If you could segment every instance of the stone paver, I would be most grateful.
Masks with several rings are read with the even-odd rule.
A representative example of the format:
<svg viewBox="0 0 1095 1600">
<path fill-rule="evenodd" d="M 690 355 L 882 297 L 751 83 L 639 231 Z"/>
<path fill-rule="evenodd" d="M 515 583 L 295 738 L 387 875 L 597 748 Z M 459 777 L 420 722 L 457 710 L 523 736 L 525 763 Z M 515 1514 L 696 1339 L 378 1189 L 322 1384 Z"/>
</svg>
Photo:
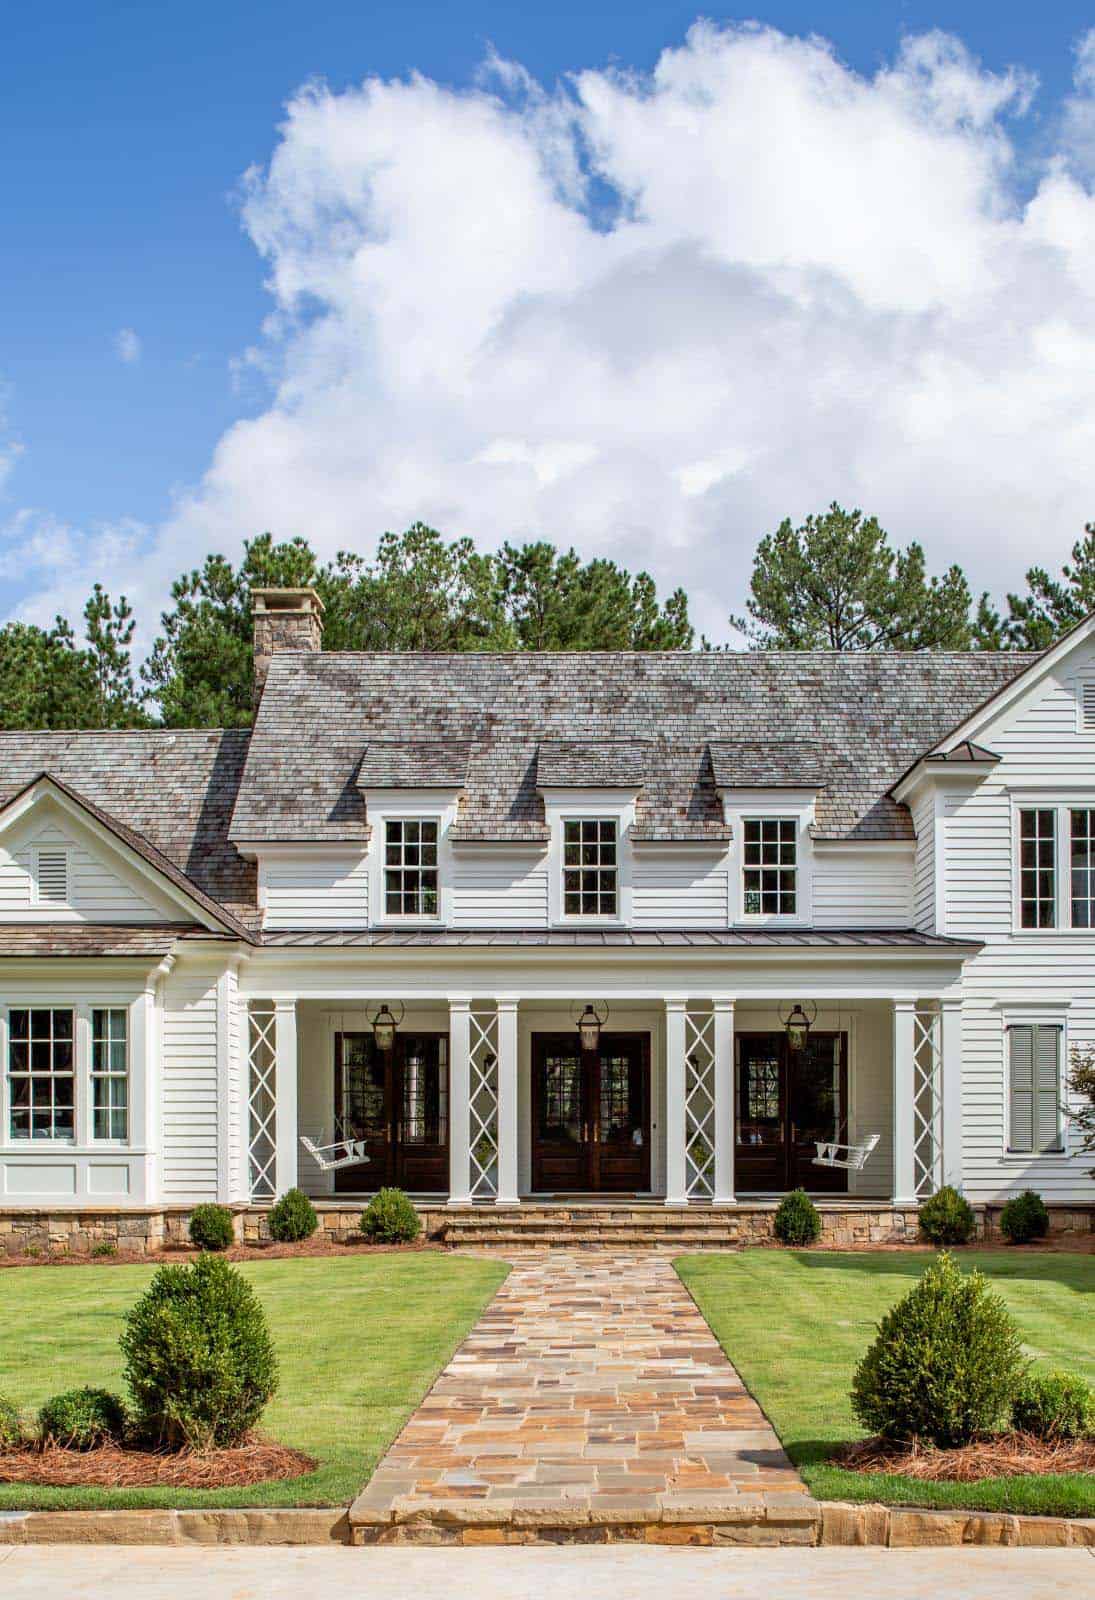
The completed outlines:
<svg viewBox="0 0 1095 1600">
<path fill-rule="evenodd" d="M 631 1523 L 791 1523 L 816 1516 L 816 1508 L 767 1419 L 724 1354 L 669 1262 L 655 1253 L 556 1250 L 516 1258 L 511 1274 L 380 1464 L 350 1513 L 352 1524 L 421 1520 L 520 1526 Z"/>
</svg>

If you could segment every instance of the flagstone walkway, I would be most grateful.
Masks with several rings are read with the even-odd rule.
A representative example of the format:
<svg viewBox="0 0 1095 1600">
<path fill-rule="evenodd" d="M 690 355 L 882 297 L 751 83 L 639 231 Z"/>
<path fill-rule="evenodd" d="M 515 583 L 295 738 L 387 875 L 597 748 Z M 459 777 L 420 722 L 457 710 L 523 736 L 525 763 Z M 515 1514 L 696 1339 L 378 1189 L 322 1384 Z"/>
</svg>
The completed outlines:
<svg viewBox="0 0 1095 1600">
<path fill-rule="evenodd" d="M 683 1538 L 686 1524 L 740 1530 L 741 1542 L 762 1542 L 757 1529 L 784 1530 L 778 1542 L 812 1542 L 817 1510 L 763 1412 L 747 1391 L 664 1254 L 554 1250 L 515 1257 L 511 1274 L 390 1449 L 349 1512 L 359 1542 L 383 1541 L 385 1528 L 441 1526 L 479 1530 L 484 1543 L 494 1528 L 633 1529 L 632 1537 L 650 1537 L 650 1524 L 677 1525 Z"/>
</svg>

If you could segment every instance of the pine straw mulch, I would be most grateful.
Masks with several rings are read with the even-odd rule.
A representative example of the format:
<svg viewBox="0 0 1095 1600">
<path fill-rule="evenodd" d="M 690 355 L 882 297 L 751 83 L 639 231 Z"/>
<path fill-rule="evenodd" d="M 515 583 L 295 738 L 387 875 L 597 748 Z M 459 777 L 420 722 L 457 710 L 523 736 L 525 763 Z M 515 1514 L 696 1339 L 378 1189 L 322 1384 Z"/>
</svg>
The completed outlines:
<svg viewBox="0 0 1095 1600">
<path fill-rule="evenodd" d="M 916 1443 L 897 1445 L 876 1437 L 844 1446 L 831 1458 L 834 1463 L 857 1472 L 894 1474 L 923 1481 L 968 1483 L 984 1479 L 1024 1475 L 1037 1476 L 1095 1472 L 1095 1438 L 1052 1441 L 1021 1433 L 1004 1433 L 957 1448 L 939 1448 Z"/>
<path fill-rule="evenodd" d="M 0 1482 L 17 1482 L 42 1486 L 81 1486 L 111 1488 L 162 1486 L 193 1488 L 224 1488 L 294 1478 L 314 1470 L 318 1463 L 305 1453 L 254 1435 L 238 1447 L 205 1451 L 153 1451 L 107 1445 L 83 1452 L 52 1444 L 31 1444 L 14 1451 L 0 1452 Z"/>
</svg>

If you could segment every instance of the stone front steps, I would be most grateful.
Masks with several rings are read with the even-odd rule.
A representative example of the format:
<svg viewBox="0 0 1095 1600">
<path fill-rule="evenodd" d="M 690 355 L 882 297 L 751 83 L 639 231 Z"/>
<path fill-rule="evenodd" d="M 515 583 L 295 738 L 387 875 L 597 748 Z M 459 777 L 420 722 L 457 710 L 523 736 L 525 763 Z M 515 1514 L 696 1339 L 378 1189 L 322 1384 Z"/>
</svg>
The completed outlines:
<svg viewBox="0 0 1095 1600">
<path fill-rule="evenodd" d="M 526 1201 L 517 1206 L 472 1206 L 449 1209 L 441 1225 L 441 1236 L 446 1246 L 504 1250 L 518 1248 L 661 1248 L 677 1250 L 732 1249 L 747 1244 L 772 1241 L 775 1202 L 742 1202 L 733 1206 L 697 1205 L 674 1207 L 625 1199 L 620 1201 L 570 1202 Z M 914 1242 L 917 1236 L 916 1210 L 895 1210 L 879 1202 L 842 1202 L 817 1204 L 822 1220 L 822 1243 L 839 1244 Z"/>
</svg>

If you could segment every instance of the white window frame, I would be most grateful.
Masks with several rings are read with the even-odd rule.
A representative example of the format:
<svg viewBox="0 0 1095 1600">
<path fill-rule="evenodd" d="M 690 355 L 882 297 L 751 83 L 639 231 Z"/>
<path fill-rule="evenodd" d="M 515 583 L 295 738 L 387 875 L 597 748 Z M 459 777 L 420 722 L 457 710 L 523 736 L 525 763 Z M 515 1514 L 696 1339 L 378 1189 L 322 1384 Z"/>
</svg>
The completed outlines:
<svg viewBox="0 0 1095 1600">
<path fill-rule="evenodd" d="M 125 1004 L 94 1003 L 89 1007 L 90 1027 L 90 1041 L 88 1065 L 87 1126 L 87 1143 L 105 1147 L 127 1148 L 132 1141 L 133 1098 L 132 1085 L 132 1032 L 130 1008 Z M 120 1137 L 111 1134 L 99 1135 L 96 1130 L 95 1084 L 100 1081 L 109 1084 L 121 1078 L 125 1084 L 125 1111 L 126 1133 Z M 95 1065 L 95 1046 L 96 1042 L 95 1019 L 96 1013 L 106 1013 L 108 1032 L 106 1043 L 114 1042 L 110 1019 L 113 1012 L 120 1012 L 124 1019 L 125 1066 L 123 1071 L 97 1071 Z"/>
<path fill-rule="evenodd" d="M 631 925 L 633 913 L 633 880 L 632 853 L 628 835 L 634 822 L 636 794 L 615 789 L 543 789 L 546 822 L 549 828 L 548 866 L 549 876 L 549 925 L 565 928 L 622 928 Z M 612 915 L 566 914 L 564 897 L 564 823 L 583 820 L 614 821 L 616 828 L 616 912 Z"/>
<path fill-rule="evenodd" d="M 32 903 L 35 907 L 52 908 L 63 910 L 72 909 L 72 854 L 70 848 L 64 844 L 34 845 L 34 868 L 32 884 Z M 65 868 L 65 896 L 63 900 L 55 900 L 43 898 L 40 890 L 41 872 L 40 864 L 42 855 L 59 855 L 64 858 Z"/>
<path fill-rule="evenodd" d="M 8 1003 L 4 1009 L 3 1092 L 3 1143 L 5 1148 L 18 1152 L 41 1150 L 71 1149 L 80 1144 L 82 1085 L 86 1074 L 81 1062 L 81 1010 L 70 1000 L 51 1001 L 38 996 L 27 1000 L 17 999 Z M 68 1012 L 72 1019 L 72 1030 L 73 1130 L 71 1136 L 51 1134 L 48 1138 L 23 1137 L 15 1134 L 12 1124 L 15 1107 L 12 1091 L 11 1057 L 13 1044 L 12 1013 L 18 1011 Z M 28 1021 L 28 1049 L 34 1026 Z M 27 1066 L 33 1066 L 30 1057 Z"/>
<path fill-rule="evenodd" d="M 382 914 L 386 920 L 417 924 L 438 921 L 440 909 L 441 869 L 440 865 L 441 821 L 440 816 L 385 816 L 383 820 L 383 837 L 381 842 L 383 895 Z M 421 873 L 432 870 L 435 876 L 435 911 L 415 910 L 394 912 L 388 907 L 389 873 L 399 873 L 401 902 L 406 899 L 405 874 L 412 872 Z M 435 830 L 434 846 L 435 858 L 432 867 L 423 865 L 420 859 L 417 866 L 409 865 L 404 858 L 408 843 L 404 833 L 409 824 L 419 827 L 418 849 L 422 848 L 421 828 L 432 826 Z M 388 860 L 389 835 L 392 826 L 401 829 L 399 848 L 401 855 L 400 863 L 394 867 Z M 419 898 L 424 895 L 424 886 L 419 881 Z"/>
<path fill-rule="evenodd" d="M 584 814 L 564 816 L 561 820 L 562 842 L 561 871 L 562 875 L 561 892 L 562 915 L 568 920 L 585 924 L 598 922 L 613 923 L 619 921 L 620 901 L 620 865 L 621 843 L 618 818 L 611 816 Z M 613 909 L 609 911 L 568 911 L 566 905 L 567 893 L 567 872 L 586 870 L 580 862 L 577 866 L 568 864 L 566 857 L 568 828 L 573 827 L 596 826 L 598 835 L 596 842 L 599 858 L 602 841 L 600 837 L 601 830 L 607 826 L 612 829 L 613 860 L 611 866 L 602 864 L 599 859 L 596 866 L 590 869 L 599 873 L 611 871 L 613 887 Z M 596 892 L 599 900 L 601 892 L 599 886 Z M 580 895 L 584 892 L 579 888 Z"/>
<path fill-rule="evenodd" d="M 734 924 L 750 927 L 802 927 L 810 925 L 813 912 L 813 852 L 811 832 L 814 816 L 816 795 L 814 791 L 724 790 L 724 816 L 732 831 L 732 917 Z M 747 912 L 745 908 L 745 821 L 792 821 L 795 826 L 796 909 L 794 913 Z"/>
<path fill-rule="evenodd" d="M 370 824 L 368 901 L 370 926 L 394 928 L 437 928 L 448 926 L 452 919 L 452 850 L 448 833 L 457 817 L 458 793 L 423 790 L 366 790 L 365 795 L 368 820 Z M 432 821 L 438 824 L 438 914 L 432 917 L 421 915 L 389 915 L 386 910 L 385 846 L 387 822 L 404 820 Z"/>
<path fill-rule="evenodd" d="M 1065 1005 L 1047 1006 L 1043 1003 L 1015 1001 L 1002 1008 L 1002 1063 L 1004 1106 L 1004 1145 L 1001 1158 L 1008 1163 L 1028 1165 L 1033 1161 L 1059 1162 L 1070 1159 L 1067 1136 L 1068 1122 L 1065 1107 L 1067 1068 L 1070 1046 L 1068 1030 L 1068 1013 Z M 1014 1147 L 1012 1136 L 1012 1116 L 1010 1030 L 1014 1027 L 1027 1025 L 1049 1026 L 1059 1030 L 1057 1134 L 1060 1148 L 1046 1151 L 1019 1150 Z"/>
<path fill-rule="evenodd" d="M 1095 811 L 1095 797 L 1089 792 L 1075 795 L 1024 793 L 1012 792 L 1011 836 L 1012 840 L 1012 933 L 1017 937 L 1041 939 L 1048 937 L 1095 938 L 1095 926 L 1072 926 L 1071 866 L 1071 811 L 1076 810 Z M 1050 927 L 1026 927 L 1022 923 L 1021 840 L 1021 812 L 1034 810 L 1051 810 L 1055 812 L 1056 843 L 1055 860 L 1055 921 Z"/>
</svg>

